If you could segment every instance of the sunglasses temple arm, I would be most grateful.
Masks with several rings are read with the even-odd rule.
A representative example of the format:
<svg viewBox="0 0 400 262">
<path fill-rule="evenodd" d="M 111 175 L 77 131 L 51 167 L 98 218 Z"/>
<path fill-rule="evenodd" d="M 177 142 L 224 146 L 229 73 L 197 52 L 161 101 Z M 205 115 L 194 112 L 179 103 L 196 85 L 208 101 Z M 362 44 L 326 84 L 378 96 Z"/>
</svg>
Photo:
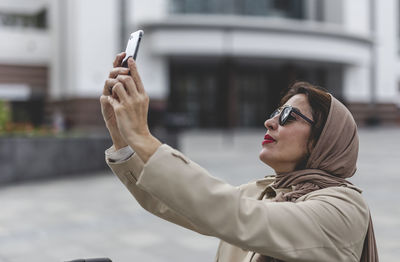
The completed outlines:
<svg viewBox="0 0 400 262">
<path fill-rule="evenodd" d="M 305 120 L 311 124 L 314 124 L 314 121 L 313 121 L 304 115 L 300 112 L 296 111 L 293 111 L 300 116 Z"/>
</svg>

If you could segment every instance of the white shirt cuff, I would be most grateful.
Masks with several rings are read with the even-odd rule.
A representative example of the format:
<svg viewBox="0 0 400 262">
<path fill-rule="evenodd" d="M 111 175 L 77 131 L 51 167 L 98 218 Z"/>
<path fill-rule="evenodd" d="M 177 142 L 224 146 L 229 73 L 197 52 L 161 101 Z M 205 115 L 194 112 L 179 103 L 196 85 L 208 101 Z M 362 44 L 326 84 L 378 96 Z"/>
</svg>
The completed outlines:
<svg viewBox="0 0 400 262">
<path fill-rule="evenodd" d="M 105 151 L 105 154 L 108 160 L 111 162 L 117 163 L 122 162 L 128 159 L 134 154 L 134 151 L 129 145 L 125 147 L 118 150 L 116 150 L 114 146 L 113 146 Z"/>
</svg>

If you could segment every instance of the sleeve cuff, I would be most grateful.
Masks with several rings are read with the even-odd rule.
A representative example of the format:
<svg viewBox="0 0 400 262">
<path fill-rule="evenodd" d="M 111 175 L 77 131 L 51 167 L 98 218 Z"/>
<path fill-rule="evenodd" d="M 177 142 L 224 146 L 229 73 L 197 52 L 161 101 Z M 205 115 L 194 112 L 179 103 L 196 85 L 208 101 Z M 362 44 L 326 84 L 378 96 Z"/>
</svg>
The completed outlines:
<svg viewBox="0 0 400 262">
<path fill-rule="evenodd" d="M 118 150 L 116 150 L 114 146 L 113 146 L 105 151 L 106 158 L 107 158 L 109 162 L 115 163 L 119 163 L 124 161 L 128 159 L 134 154 L 134 151 L 129 145 L 125 147 Z"/>
</svg>

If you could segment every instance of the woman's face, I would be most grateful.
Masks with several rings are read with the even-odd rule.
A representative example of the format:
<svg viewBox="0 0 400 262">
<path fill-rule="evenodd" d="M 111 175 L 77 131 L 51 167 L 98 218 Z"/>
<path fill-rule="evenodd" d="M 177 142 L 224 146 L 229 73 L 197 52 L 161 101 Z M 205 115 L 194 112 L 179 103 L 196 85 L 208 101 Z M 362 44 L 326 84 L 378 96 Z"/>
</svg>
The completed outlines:
<svg viewBox="0 0 400 262">
<path fill-rule="evenodd" d="M 269 135 L 274 140 L 268 139 L 263 141 L 262 149 L 259 156 L 260 160 L 268 165 L 275 170 L 276 173 L 288 172 L 293 171 L 298 163 L 304 159 L 308 151 L 308 143 L 311 130 L 311 124 L 298 115 L 293 112 L 291 115 L 297 120 L 288 120 L 284 126 L 279 125 L 279 115 L 265 121 L 264 125 L 268 130 L 266 135 Z M 307 98 L 304 94 L 297 94 L 290 98 L 284 105 L 290 105 L 298 110 L 307 117 L 312 120 L 312 111 Z"/>
</svg>

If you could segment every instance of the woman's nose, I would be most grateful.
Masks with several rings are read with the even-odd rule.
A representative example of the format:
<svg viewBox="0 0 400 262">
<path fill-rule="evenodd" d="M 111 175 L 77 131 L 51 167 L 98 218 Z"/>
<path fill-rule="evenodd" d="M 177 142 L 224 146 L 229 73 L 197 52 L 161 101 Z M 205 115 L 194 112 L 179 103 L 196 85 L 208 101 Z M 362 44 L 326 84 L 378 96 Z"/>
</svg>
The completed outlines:
<svg viewBox="0 0 400 262">
<path fill-rule="evenodd" d="M 267 119 L 264 123 L 264 126 L 269 130 L 275 130 L 277 128 L 278 124 L 278 118 L 277 116 L 272 118 Z"/>
</svg>

